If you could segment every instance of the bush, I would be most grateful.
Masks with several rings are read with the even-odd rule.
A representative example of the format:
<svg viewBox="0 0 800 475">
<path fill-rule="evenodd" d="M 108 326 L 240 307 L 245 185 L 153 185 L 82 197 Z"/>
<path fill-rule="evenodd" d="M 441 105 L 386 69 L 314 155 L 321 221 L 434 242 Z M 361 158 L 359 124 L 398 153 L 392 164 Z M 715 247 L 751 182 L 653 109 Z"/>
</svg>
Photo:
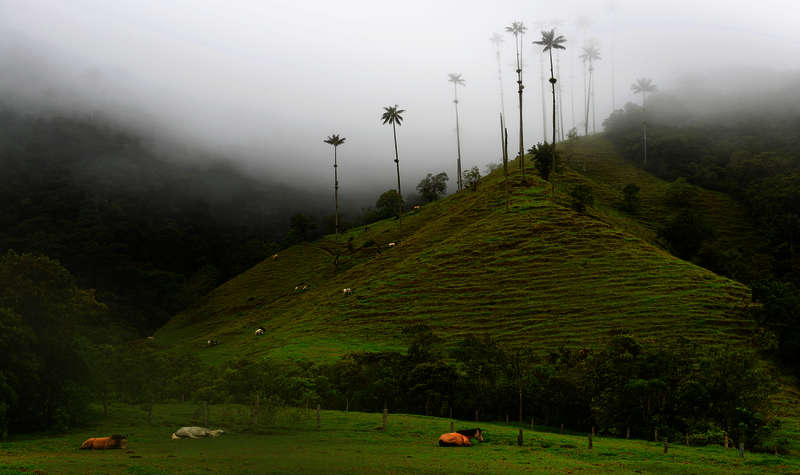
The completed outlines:
<svg viewBox="0 0 800 475">
<path fill-rule="evenodd" d="M 422 197 L 426 202 L 431 202 L 436 200 L 447 191 L 447 182 L 449 179 L 448 175 L 444 172 L 435 175 L 428 173 L 426 177 L 420 181 L 416 188 Z"/>
<path fill-rule="evenodd" d="M 640 188 L 636 184 L 630 183 L 623 188 L 623 194 L 624 198 L 623 207 L 624 210 L 630 213 L 634 213 L 638 212 L 640 205 L 639 194 Z"/>
<path fill-rule="evenodd" d="M 479 170 L 477 166 L 473 166 L 470 170 L 463 172 L 464 186 L 472 190 L 473 191 L 477 191 L 478 186 L 481 176 Z"/>
<path fill-rule="evenodd" d="M 594 199 L 592 190 L 588 185 L 580 184 L 570 188 L 569 193 L 572 200 L 571 205 L 573 209 L 579 212 L 585 212 L 587 206 L 593 205 Z"/>
<path fill-rule="evenodd" d="M 667 243 L 672 253 L 681 258 L 686 260 L 690 259 L 696 255 L 704 242 L 713 238 L 714 234 L 713 229 L 696 213 L 689 210 L 684 210 L 658 231 L 658 237 L 663 238 Z"/>
<path fill-rule="evenodd" d="M 393 216 L 398 217 L 402 211 L 403 205 L 403 200 L 396 190 L 392 189 L 382 193 L 376 202 L 375 206 L 380 219 L 385 219 Z"/>
<path fill-rule="evenodd" d="M 529 148 L 529 153 L 533 155 L 535 166 L 541 177 L 545 180 L 549 180 L 549 177 L 553 169 L 553 146 L 547 143 L 539 143 L 530 149 Z"/>
</svg>

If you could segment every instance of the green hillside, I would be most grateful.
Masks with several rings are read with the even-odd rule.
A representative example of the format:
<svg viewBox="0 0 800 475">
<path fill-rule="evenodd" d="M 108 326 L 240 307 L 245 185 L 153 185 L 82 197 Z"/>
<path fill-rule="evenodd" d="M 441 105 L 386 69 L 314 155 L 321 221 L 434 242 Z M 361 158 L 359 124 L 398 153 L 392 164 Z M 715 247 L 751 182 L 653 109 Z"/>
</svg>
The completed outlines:
<svg viewBox="0 0 800 475">
<path fill-rule="evenodd" d="M 426 323 L 453 341 L 472 333 L 485 333 L 510 346 L 532 346 L 543 351 L 560 347 L 594 347 L 619 330 L 666 344 L 681 336 L 705 343 L 745 342 L 755 326 L 743 312 L 750 304 L 749 290 L 743 285 L 676 258 L 654 244 L 655 230 L 669 215 L 663 200 L 665 183 L 623 162 L 603 139 L 581 140 L 571 156 L 571 166 L 581 170 L 586 157 L 586 174 L 567 169 L 559 181 L 556 200 L 546 198 L 549 184 L 535 178 L 532 165 L 528 172 L 530 186 L 522 186 L 518 164 L 513 163 L 511 211 L 504 211 L 501 169 L 483 179 L 478 192 L 466 191 L 426 206 L 397 220 L 388 220 L 287 249 L 276 260 L 268 259 L 211 292 L 194 306 L 175 317 L 155 335 L 157 344 L 172 348 L 198 348 L 203 359 L 214 362 L 245 355 L 269 354 L 280 357 L 329 358 L 354 350 L 402 348 L 400 329 L 414 323 Z M 752 234 L 734 200 L 718 193 L 703 192 L 697 206 L 720 223 L 716 239 L 749 240 Z M 572 210 L 562 189 L 578 181 L 590 183 L 597 197 L 596 206 L 583 215 Z M 615 209 L 620 186 L 633 180 L 642 188 L 642 210 L 634 219 Z M 253 336 L 258 325 L 267 328 L 265 337 Z M 205 347 L 209 338 L 218 339 L 219 346 Z M 344 287 L 353 288 L 351 297 L 342 294 Z M 294 289 L 308 284 L 306 292 Z"/>
</svg>

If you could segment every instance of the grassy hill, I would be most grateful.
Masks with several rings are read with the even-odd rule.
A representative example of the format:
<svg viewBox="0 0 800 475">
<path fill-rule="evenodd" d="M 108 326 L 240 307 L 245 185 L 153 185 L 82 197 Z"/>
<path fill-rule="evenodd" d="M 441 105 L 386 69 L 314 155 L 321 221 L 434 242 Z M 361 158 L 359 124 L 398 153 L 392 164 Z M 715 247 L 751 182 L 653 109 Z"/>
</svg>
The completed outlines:
<svg viewBox="0 0 800 475">
<path fill-rule="evenodd" d="M 755 326 L 742 312 L 750 305 L 749 290 L 743 285 L 676 258 L 654 244 L 656 228 L 670 216 L 662 195 L 667 184 L 624 162 L 603 139 L 583 139 L 570 153 L 571 165 L 558 180 L 557 197 L 548 196 L 549 184 L 534 177 L 532 165 L 527 172 L 530 185 L 523 186 L 517 162 L 511 164 L 513 187 L 510 211 L 504 211 L 501 169 L 484 178 L 477 192 L 466 191 L 428 205 L 400 220 L 388 220 L 287 249 L 275 260 L 266 260 L 211 292 L 194 306 L 175 317 L 156 334 L 156 342 L 168 348 L 198 348 L 203 359 L 212 362 L 248 355 L 326 359 L 354 350 L 403 348 L 399 331 L 409 324 L 426 323 L 453 341 L 472 333 L 485 333 L 510 346 L 531 346 L 542 351 L 562 347 L 595 347 L 619 330 L 664 344 L 683 336 L 706 344 L 746 342 Z M 717 238 L 740 242 L 753 239 L 740 206 L 723 194 L 702 191 L 696 206 L 718 224 Z M 569 208 L 563 189 L 577 181 L 591 184 L 599 200 L 585 215 Z M 642 189 L 642 210 L 634 218 L 616 210 L 622 184 L 635 181 Z M 255 338 L 253 331 L 263 325 L 268 335 Z M 219 346 L 206 348 L 208 338 L 218 339 Z M 353 288 L 351 297 L 341 294 L 344 287 Z M 309 285 L 304 292 L 294 288 Z"/>
</svg>

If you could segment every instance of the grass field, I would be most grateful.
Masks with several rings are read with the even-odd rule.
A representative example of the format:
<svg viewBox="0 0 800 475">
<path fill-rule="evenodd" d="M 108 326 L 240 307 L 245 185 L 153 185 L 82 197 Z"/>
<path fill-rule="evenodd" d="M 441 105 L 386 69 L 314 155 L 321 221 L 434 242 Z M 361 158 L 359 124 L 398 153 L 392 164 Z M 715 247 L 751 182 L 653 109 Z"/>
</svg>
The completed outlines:
<svg viewBox="0 0 800 475">
<path fill-rule="evenodd" d="M 705 343 L 747 343 L 754 327 L 743 311 L 751 304 L 747 287 L 674 257 L 653 243 L 655 221 L 668 219 L 661 203 L 665 183 L 623 162 L 602 139 L 587 140 L 573 156 L 592 153 L 584 175 L 569 169 L 557 180 L 560 189 L 581 180 L 597 188 L 598 204 L 584 215 L 571 210 L 563 193 L 548 198 L 549 184 L 528 173 L 530 186 L 523 186 L 517 164 L 511 164 L 513 187 L 510 211 L 504 211 L 501 170 L 483 179 L 478 192 L 466 191 L 426 206 L 397 220 L 384 221 L 282 251 L 277 260 L 268 259 L 217 289 L 196 305 L 177 316 L 156 334 L 156 344 L 168 349 L 196 349 L 204 360 L 215 363 L 239 356 L 270 355 L 282 358 L 330 359 L 352 350 L 397 349 L 404 347 L 398 337 L 403 326 L 424 322 L 454 341 L 469 333 L 485 333 L 510 346 L 532 346 L 543 351 L 559 347 L 597 347 L 615 332 L 626 331 L 664 345 L 681 336 Z M 701 203 L 708 214 L 717 211 L 732 223 L 718 234 L 743 239 L 741 209 L 726 196 L 704 191 Z M 632 178 L 642 186 L 642 212 L 633 218 L 615 209 L 619 184 Z M 255 339 L 253 332 L 259 325 L 267 328 L 267 336 Z M 206 349 L 205 341 L 216 338 L 221 345 Z M 342 296 L 344 287 L 353 288 L 353 296 Z M 309 285 L 307 292 L 295 291 L 297 285 Z"/>
<path fill-rule="evenodd" d="M 663 454 L 663 442 L 594 437 L 594 449 L 587 449 L 587 434 L 560 434 L 540 428 L 532 432 L 525 426 L 523 447 L 516 446 L 518 430 L 514 425 L 478 423 L 486 431 L 484 443 L 468 448 L 439 448 L 436 443 L 440 434 L 449 431 L 449 419 L 389 414 L 386 432 L 380 431 L 381 415 L 323 410 L 321 429 L 317 432 L 315 413 L 297 409 L 283 410 L 271 426 L 260 426 L 256 432 L 234 428 L 247 418 L 247 408 L 229 405 L 211 406 L 208 425 L 228 429 L 218 439 L 170 440 L 170 434 L 179 427 L 197 422 L 198 407 L 191 404 L 156 405 L 152 424 L 146 423 L 146 414 L 137 408 L 112 405 L 112 416 L 94 426 L 59 435 L 19 437 L 0 442 L 0 474 L 38 471 L 42 473 L 119 473 L 142 474 L 187 473 L 518 473 L 574 473 L 800 473 L 800 458 L 749 453 L 740 459 L 736 450 L 713 446 L 687 448 L 684 444 L 670 444 L 668 454 Z M 129 438 L 128 449 L 93 452 L 76 449 L 88 437 L 105 435 L 124 432 Z M 456 430 L 475 427 L 477 423 L 455 421 Z"/>
</svg>

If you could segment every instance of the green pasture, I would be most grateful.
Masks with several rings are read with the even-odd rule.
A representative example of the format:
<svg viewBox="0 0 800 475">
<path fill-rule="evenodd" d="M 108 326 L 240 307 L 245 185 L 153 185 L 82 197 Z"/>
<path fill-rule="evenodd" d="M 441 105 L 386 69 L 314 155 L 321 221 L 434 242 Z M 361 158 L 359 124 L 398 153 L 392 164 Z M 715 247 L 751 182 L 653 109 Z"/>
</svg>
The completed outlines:
<svg viewBox="0 0 800 475">
<path fill-rule="evenodd" d="M 316 429 L 316 411 L 301 409 L 281 409 L 269 424 L 260 423 L 255 429 L 249 426 L 249 408 L 232 405 L 213 405 L 209 411 L 209 426 L 227 429 L 226 433 L 217 439 L 171 440 L 169 435 L 180 426 L 199 423 L 199 407 L 188 403 L 156 405 L 151 425 L 144 410 L 128 406 L 112 406 L 109 418 L 101 419 L 95 426 L 74 430 L 64 434 L 15 437 L 0 442 L 0 473 L 121 473 L 144 474 L 187 473 L 545 473 L 559 472 L 606 473 L 800 473 L 800 457 L 750 453 L 739 459 L 737 450 L 717 446 L 687 447 L 678 441 L 670 443 L 668 453 L 664 455 L 663 442 L 595 437 L 593 450 L 588 449 L 588 434 L 560 434 L 556 431 L 524 427 L 522 447 L 516 445 L 519 427 L 514 424 L 478 423 L 486 432 L 484 443 L 468 448 L 439 448 L 436 442 L 440 434 L 449 431 L 450 420 L 431 417 L 389 414 L 386 432 L 379 430 L 382 415 L 322 410 L 320 431 Z M 90 451 L 76 449 L 87 437 L 108 435 L 112 433 L 128 434 L 129 444 L 126 450 Z M 456 430 L 475 427 L 476 422 L 455 421 Z"/>
</svg>

